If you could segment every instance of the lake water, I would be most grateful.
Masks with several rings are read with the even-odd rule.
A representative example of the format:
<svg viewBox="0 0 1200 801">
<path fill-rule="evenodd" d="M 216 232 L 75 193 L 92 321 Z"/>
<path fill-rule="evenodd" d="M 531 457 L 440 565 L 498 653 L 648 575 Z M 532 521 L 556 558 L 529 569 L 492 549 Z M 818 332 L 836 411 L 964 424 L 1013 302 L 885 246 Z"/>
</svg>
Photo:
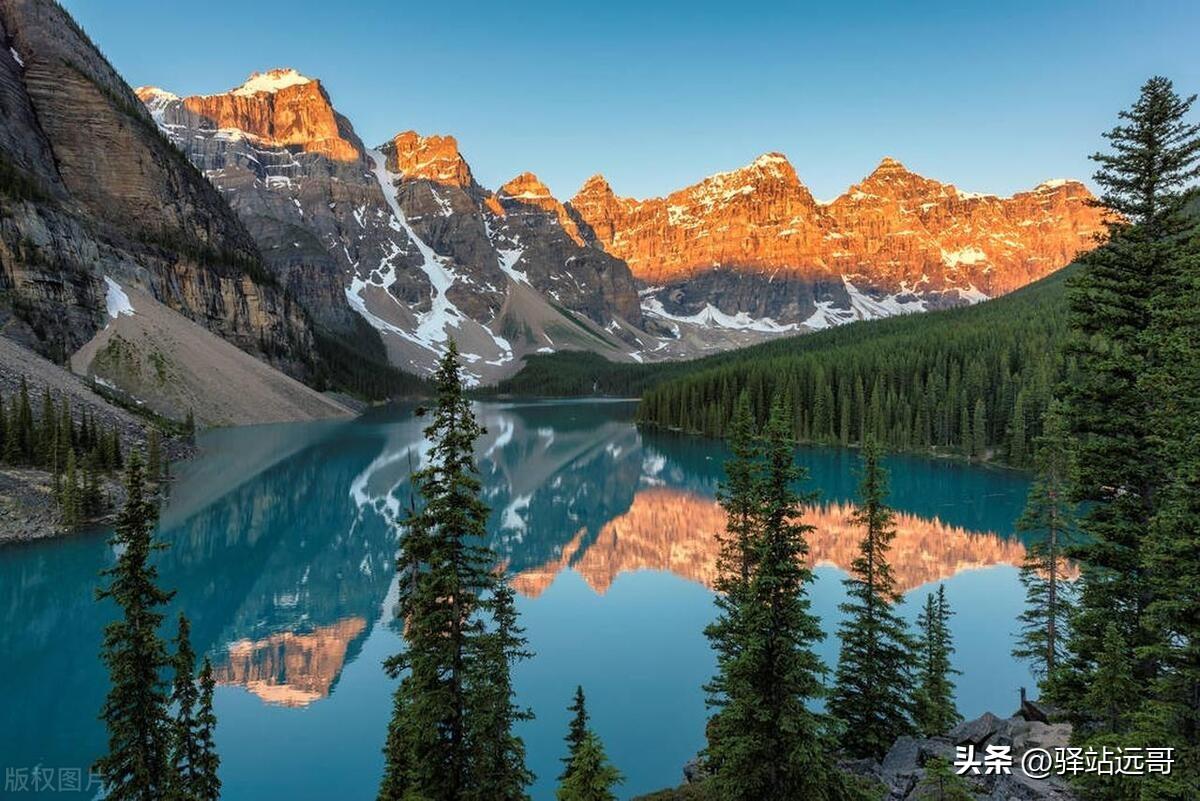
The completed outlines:
<svg viewBox="0 0 1200 801">
<path fill-rule="evenodd" d="M 425 452 L 419 424 L 405 409 L 391 409 L 356 420 L 213 431 L 201 437 L 202 457 L 180 467 L 162 518 L 161 537 L 172 546 L 158 557 L 162 584 L 178 591 L 170 613 L 183 608 L 191 618 L 195 648 L 213 657 L 220 680 L 216 698 L 225 800 L 370 799 L 375 794 L 393 685 L 380 663 L 398 648 L 398 632 L 392 616 L 395 519 L 408 501 L 408 477 Z M 725 452 L 718 442 L 635 429 L 631 403 L 482 404 L 478 411 L 489 432 L 480 443 L 480 466 L 491 516 L 491 543 L 515 576 L 521 618 L 536 656 L 516 670 L 516 686 L 537 719 L 523 726 L 538 801 L 551 801 L 572 689 L 584 685 L 596 728 L 624 775 L 623 798 L 679 783 L 682 765 L 701 747 L 706 715 L 701 689 L 714 664 L 702 631 L 713 612 L 710 589 L 720 511 L 713 500 Z M 910 619 L 928 591 L 944 581 L 953 608 L 960 709 L 966 716 L 1014 710 L 1020 685 L 1034 685 L 1027 671 L 1008 656 L 1023 595 L 1016 574 L 1025 549 L 1012 532 L 1029 484 L 1022 474 L 921 458 L 889 458 L 899 531 L 891 555 Z M 97 716 L 108 682 L 98 655 L 102 628 L 114 609 L 93 600 L 98 572 L 115 558 L 102 533 L 0 550 L 0 767 L 49 770 L 56 784 L 78 767 L 87 786 L 87 767 L 106 745 Z M 809 540 L 816 566 L 813 607 L 833 635 L 844 576 L 861 535 L 847 523 L 856 484 L 853 451 L 798 449 L 821 501 L 807 513 L 818 529 Z M 837 656 L 832 635 L 818 648 L 831 668 Z"/>
</svg>

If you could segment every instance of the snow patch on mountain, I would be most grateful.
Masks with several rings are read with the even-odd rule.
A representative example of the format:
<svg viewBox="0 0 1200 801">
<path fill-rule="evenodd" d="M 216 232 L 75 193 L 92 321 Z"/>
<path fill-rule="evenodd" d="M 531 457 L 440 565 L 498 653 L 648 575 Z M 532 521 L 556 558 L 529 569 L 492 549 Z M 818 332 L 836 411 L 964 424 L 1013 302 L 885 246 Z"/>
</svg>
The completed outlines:
<svg viewBox="0 0 1200 801">
<path fill-rule="evenodd" d="M 307 84 L 312 82 L 310 78 L 302 75 L 295 70 L 290 68 L 272 70 L 262 73 L 255 72 L 241 85 L 230 93 L 239 96 L 252 96 L 259 93 L 273 93 L 288 87 Z"/>
<path fill-rule="evenodd" d="M 107 312 L 110 318 L 115 319 L 121 316 L 131 316 L 136 313 L 127 294 L 119 284 L 108 276 L 104 276 L 106 287 L 106 302 Z"/>
<path fill-rule="evenodd" d="M 941 254 L 943 263 L 950 267 L 956 267 L 960 265 L 971 265 L 988 261 L 988 257 L 979 247 L 969 246 L 951 251 L 942 250 Z"/>
<path fill-rule="evenodd" d="M 387 330 L 400 335 L 437 353 L 443 353 L 448 338 L 447 327 L 459 327 L 464 316 L 446 295 L 456 276 L 441 257 L 419 238 L 408 222 L 396 198 L 396 181 L 398 177 L 387 169 L 386 156 L 377 150 L 371 150 L 368 154 L 374 163 L 374 174 L 392 214 L 390 224 L 394 230 L 403 231 L 417 248 L 422 260 L 421 269 L 426 273 L 432 288 L 431 308 L 427 312 L 417 313 L 418 325 L 414 332 L 404 332 L 388 323 Z M 354 308 L 365 307 L 365 302 L 357 303 L 351 298 L 351 293 L 363 301 L 361 291 L 369 283 L 388 290 L 396 281 L 393 259 L 402 252 L 393 244 L 393 252 L 386 257 L 378 270 L 372 273 L 370 282 L 355 276 L 346 295 Z M 366 318 L 375 325 L 376 316 L 371 315 Z"/>
<path fill-rule="evenodd" d="M 733 315 L 728 314 L 708 303 L 702 310 L 692 315 L 679 315 L 668 312 L 658 298 L 644 296 L 641 303 L 643 312 L 652 316 L 677 322 L 710 327 L 717 327 L 736 330 L 747 330 L 768 333 L 781 333 L 799 330 L 798 324 L 781 324 L 770 318 L 754 318 L 744 311 Z"/>
<path fill-rule="evenodd" d="M 847 277 L 843 275 L 843 284 L 850 298 L 851 307 L 858 319 L 873 319 L 926 311 L 926 300 L 909 293 L 888 295 L 878 298 L 872 297 L 856 287 Z"/>
<path fill-rule="evenodd" d="M 525 273 L 517 269 L 515 265 L 519 262 L 524 252 L 524 248 L 518 247 L 514 247 L 506 249 L 497 246 L 496 251 L 500 269 L 514 281 L 518 283 L 531 284 Z"/>
</svg>

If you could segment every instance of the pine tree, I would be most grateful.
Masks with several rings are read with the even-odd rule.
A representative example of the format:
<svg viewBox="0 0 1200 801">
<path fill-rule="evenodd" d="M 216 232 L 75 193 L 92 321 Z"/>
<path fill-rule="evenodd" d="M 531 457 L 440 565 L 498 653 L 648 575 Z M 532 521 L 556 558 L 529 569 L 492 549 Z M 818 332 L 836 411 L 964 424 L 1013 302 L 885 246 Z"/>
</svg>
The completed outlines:
<svg viewBox="0 0 1200 801">
<path fill-rule="evenodd" d="M 1075 512 L 1071 497 L 1073 478 L 1072 450 L 1061 403 L 1055 402 L 1050 408 L 1043 422 L 1043 435 L 1038 439 L 1035 459 L 1036 477 L 1030 489 L 1024 512 L 1017 524 L 1017 530 L 1027 537 L 1025 560 L 1019 577 L 1026 591 L 1026 609 L 1019 617 L 1022 629 L 1012 656 L 1031 662 L 1034 674 L 1043 682 L 1053 676 L 1063 657 L 1071 609 L 1066 554 L 1075 527 Z"/>
<path fill-rule="evenodd" d="M 1014 466 L 1023 466 L 1026 459 L 1027 438 L 1026 423 L 1026 394 L 1024 389 L 1017 394 L 1014 404 L 1010 428 L 1009 461 Z"/>
<path fill-rule="evenodd" d="M 98 592 L 98 599 L 113 599 L 123 615 L 105 628 L 102 656 L 109 673 L 111 685 L 102 710 L 109 737 L 108 753 L 96 762 L 96 772 L 102 776 L 106 798 L 115 801 L 159 801 L 167 794 L 170 774 L 169 751 L 171 724 L 168 712 L 168 696 L 163 674 L 170 662 L 158 629 L 163 617 L 160 608 L 170 600 L 172 594 L 157 587 L 157 569 L 150 561 L 154 552 L 164 547 L 152 539 L 157 513 L 146 497 L 140 460 L 131 459 L 126 478 L 127 498 L 110 541 L 119 554 L 115 565 L 101 572 L 110 582 Z"/>
<path fill-rule="evenodd" d="M 81 508 L 83 516 L 87 519 L 93 519 L 103 511 L 104 501 L 99 482 L 99 468 L 96 452 L 84 459 L 83 483 L 81 489 Z"/>
<path fill-rule="evenodd" d="M 705 628 L 705 634 L 716 654 L 717 674 L 705 687 L 708 706 L 716 711 L 708 728 L 709 747 L 707 752 L 710 759 L 721 750 L 717 744 L 723 721 L 722 711 L 729 701 L 726 685 L 732 663 L 744 649 L 746 636 L 744 626 L 750 581 L 756 566 L 760 536 L 760 505 L 758 499 L 761 448 L 755 440 L 753 415 L 749 395 L 743 391 L 737 402 L 728 432 L 730 455 L 724 466 L 726 476 L 718 490 L 718 500 L 726 514 L 726 530 L 718 535 L 717 575 L 714 583 L 717 618 Z"/>
<path fill-rule="evenodd" d="M 157 483 L 162 479 L 162 463 L 161 436 L 157 428 L 151 427 L 147 432 L 147 480 Z"/>
<path fill-rule="evenodd" d="M 34 458 L 34 432 L 32 411 L 30 404 L 27 380 L 22 376 L 18 396 L 16 400 L 16 410 L 15 414 L 20 454 L 19 458 L 22 463 L 32 463 Z"/>
<path fill-rule="evenodd" d="M 928 594 L 923 608 L 918 618 L 919 639 L 917 657 L 917 685 L 914 720 L 919 731 L 928 737 L 943 735 L 962 720 L 954 701 L 955 689 L 952 676 L 959 673 L 950 663 L 954 650 L 948 621 L 952 614 L 943 585 L 939 585 L 937 592 Z"/>
<path fill-rule="evenodd" d="M 972 428 L 973 443 L 971 450 L 972 456 L 978 459 L 986 458 L 988 440 L 986 414 L 986 405 L 981 397 L 976 402 L 974 409 Z"/>
<path fill-rule="evenodd" d="M 535 779 L 526 766 L 524 742 L 512 732 L 517 723 L 533 719 L 533 713 L 517 705 L 510 675 L 511 668 L 516 662 L 532 657 L 518 620 L 513 591 L 507 581 L 501 579 L 493 590 L 490 608 L 493 626 L 479 644 L 479 651 L 470 662 L 471 684 L 467 725 L 472 778 L 463 796 L 469 801 L 528 801 L 527 787 Z"/>
<path fill-rule="evenodd" d="M 82 515 L 81 490 L 79 485 L 76 467 L 76 459 L 74 450 L 70 450 L 67 455 L 66 468 L 59 496 L 59 505 L 61 509 L 64 526 L 69 530 L 77 528 L 80 524 Z"/>
<path fill-rule="evenodd" d="M 872 437 L 863 445 L 859 506 L 851 520 L 864 531 L 859 555 L 853 562 L 850 576 L 843 581 L 849 599 L 838 607 L 846 617 L 839 629 L 841 648 L 835 683 L 829 702 L 829 711 L 845 725 L 842 746 L 854 756 L 881 758 L 899 736 L 912 732 L 912 655 L 914 648 L 905 623 L 893 609 L 901 600 L 886 556 L 895 535 L 894 514 L 887 505 L 888 473 L 881 463 L 881 450 Z"/>
<path fill-rule="evenodd" d="M 567 745 L 567 756 L 561 759 L 564 765 L 563 771 L 558 778 L 560 782 L 566 779 L 570 772 L 571 766 L 588 731 L 589 716 L 587 711 L 585 695 L 582 686 L 577 686 L 573 700 L 567 709 L 572 715 L 567 734 L 564 739 Z"/>
<path fill-rule="evenodd" d="M 21 459 L 21 450 L 18 403 L 18 399 L 15 395 L 11 400 L 6 417 L 3 461 L 7 464 L 14 465 L 19 463 Z M 0 416 L 5 416 L 5 409 L 0 405 Z"/>
<path fill-rule="evenodd" d="M 199 678 L 200 691 L 198 711 L 196 717 L 197 732 L 196 737 L 197 745 L 196 749 L 197 767 L 193 789 L 193 798 L 197 801 L 219 801 L 221 783 L 218 775 L 220 762 L 215 745 L 215 732 L 217 721 L 213 706 L 215 680 L 210 660 L 205 657 Z"/>
<path fill-rule="evenodd" d="M 38 464 L 48 470 L 53 471 L 55 463 L 56 430 L 57 420 L 54 404 L 47 386 L 43 391 L 42 411 L 38 433 Z"/>
<path fill-rule="evenodd" d="M 59 415 L 56 438 L 57 458 L 57 464 L 65 467 L 69 453 L 74 447 L 74 429 L 70 409 L 69 400 L 64 397 L 59 409 Z"/>
<path fill-rule="evenodd" d="M 1097 661 L 1095 680 L 1088 691 L 1086 701 L 1090 709 L 1094 711 L 1099 732 L 1105 734 L 1116 734 L 1126 731 L 1131 714 L 1128 705 L 1128 696 L 1137 692 L 1137 685 L 1133 670 L 1133 658 L 1117 624 L 1111 622 L 1106 628 L 1101 652 Z"/>
<path fill-rule="evenodd" d="M 1098 716 L 1127 724 L 1144 701 L 1157 668 L 1155 646 L 1159 637 L 1144 618 L 1155 593 L 1142 545 L 1167 482 L 1166 453 L 1154 433 L 1158 397 L 1144 389 L 1146 380 L 1172 367 L 1163 363 L 1162 341 L 1154 326 L 1156 297 L 1173 292 L 1180 273 L 1175 269 L 1181 243 L 1196 223 L 1181 212 L 1189 196 L 1187 187 L 1200 173 L 1200 127 L 1185 120 L 1195 99 L 1177 96 L 1169 80 L 1156 76 L 1145 83 L 1135 104 L 1121 114 L 1122 122 L 1106 134 L 1114 152 L 1093 155 L 1100 167 L 1094 178 L 1104 191 L 1099 201 L 1117 213 L 1110 226 L 1108 242 L 1083 258 L 1085 269 L 1070 290 L 1072 336 L 1067 353 L 1078 367 L 1066 388 L 1067 417 L 1077 449 L 1077 498 L 1086 510 L 1080 528 L 1089 536 L 1076 552 L 1082 561 L 1078 612 L 1073 616 L 1068 659 L 1055 695 L 1079 724 Z M 1132 690 L 1113 700 L 1125 706 L 1124 715 L 1088 707 L 1103 661 L 1114 662 L 1110 646 L 1123 642 L 1132 668 Z M 1108 636 L 1112 625 L 1120 626 L 1119 637 Z"/>
<path fill-rule="evenodd" d="M 811 647 L 823 637 L 818 620 L 811 612 L 806 588 L 813 575 L 805 563 L 808 553 L 805 535 L 812 527 L 797 522 L 802 499 L 792 488 L 804 475 L 794 461 L 788 407 L 777 397 L 765 431 L 763 471 L 756 484 L 761 531 L 753 572 L 746 593 L 743 621 L 745 644 L 729 661 L 721 678 L 724 702 L 712 720 L 720 734 L 709 741 L 708 758 L 715 771 L 712 780 L 714 796 L 727 801 L 781 801 L 798 797 L 818 801 L 847 798 L 846 782 L 833 763 L 834 750 L 828 719 L 809 709 L 807 704 L 824 693 L 821 678 L 825 669 Z"/>
<path fill-rule="evenodd" d="M 475 419 L 461 383 L 457 348 L 452 341 L 436 372 L 437 402 L 424 434 L 430 442 L 429 466 L 413 475 L 413 482 L 424 503 L 406 519 L 397 566 L 401 578 L 397 610 L 405 625 L 406 649 L 385 663 L 390 675 L 400 676 L 385 749 L 385 772 L 379 795 L 381 799 L 427 798 L 456 800 L 490 779 L 473 773 L 473 757 L 482 752 L 507 753 L 512 771 L 524 772 L 517 756 L 521 746 L 511 733 L 495 727 L 483 735 L 471 728 L 470 716 L 482 698 L 489 698 L 490 713 L 503 717 L 518 714 L 510 705 L 497 713 L 496 698 L 510 698 L 509 666 L 523 646 L 513 613 L 506 634 L 489 635 L 481 615 L 503 618 L 505 592 L 491 571 L 495 556 L 483 545 L 489 508 L 480 498 L 481 489 L 474 462 L 474 444 L 483 431 Z M 491 689 L 482 686 L 486 672 L 478 664 L 481 654 L 489 654 Z M 490 743 L 477 740 L 482 735 L 493 739 Z"/>
<path fill-rule="evenodd" d="M 172 722 L 170 787 L 168 797 L 169 801 L 193 801 L 200 778 L 201 755 L 197 714 L 199 694 L 195 673 L 195 656 L 190 643 L 190 624 L 185 615 L 180 612 L 173 661 L 174 676 L 171 702 L 176 714 Z"/>
<path fill-rule="evenodd" d="M 567 775 L 562 781 L 556 792 L 557 801 L 616 801 L 615 787 L 623 783 L 623 776 L 609 761 L 602 744 L 594 732 L 587 730 Z"/>
<path fill-rule="evenodd" d="M 974 801 L 977 796 L 973 793 L 963 777 L 955 773 L 949 762 L 940 757 L 933 757 L 925 764 L 925 773 L 910 797 L 915 801 Z"/>
</svg>

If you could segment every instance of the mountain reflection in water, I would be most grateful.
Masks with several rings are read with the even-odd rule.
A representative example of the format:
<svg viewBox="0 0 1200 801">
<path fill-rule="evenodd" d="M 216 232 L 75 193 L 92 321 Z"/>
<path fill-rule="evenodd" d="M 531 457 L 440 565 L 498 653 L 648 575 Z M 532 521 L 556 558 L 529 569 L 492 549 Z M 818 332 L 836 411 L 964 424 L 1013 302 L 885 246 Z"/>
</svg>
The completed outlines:
<svg viewBox="0 0 1200 801">
<path fill-rule="evenodd" d="M 372 411 L 357 420 L 208 431 L 200 437 L 200 458 L 178 466 L 158 535 L 170 547 L 155 556 L 162 586 L 177 591 L 166 613 L 165 635 L 179 610 L 190 616 L 194 649 L 212 659 L 220 683 L 216 698 L 226 801 L 282 796 L 299 801 L 371 796 L 375 789 L 394 684 L 381 663 L 403 645 L 394 615 L 397 524 L 412 500 L 409 477 L 428 457 L 419 419 L 400 407 Z M 624 798 L 677 782 L 679 767 L 701 747 L 706 712 L 701 687 L 713 670 L 703 630 L 714 610 L 710 595 L 716 534 L 725 523 L 715 499 L 727 450 L 712 440 L 639 430 L 631 421 L 632 403 L 482 404 L 476 408 L 487 432 L 479 443 L 478 466 L 490 518 L 488 543 L 516 580 L 521 618 L 535 656 L 513 674 L 521 702 L 538 716 L 520 728 L 538 781 L 530 792 L 537 801 L 552 800 L 570 694 L 582 682 L 595 706 L 595 724 L 625 775 Z M 104 626 L 117 614 L 112 603 L 94 601 L 99 572 L 116 559 L 103 531 L 0 550 L 0 647 L 5 669 L 0 751 L 9 766 L 85 767 L 105 751 L 106 733 L 97 716 L 109 682 L 99 654 Z M 891 556 L 901 588 L 915 594 L 944 579 L 954 607 L 960 707 L 966 715 L 1005 710 L 1029 673 L 1007 656 L 1022 596 L 1015 569 L 1025 550 L 1013 530 L 1029 483 L 1021 474 L 895 454 L 889 458 L 898 532 Z M 810 473 L 802 489 L 819 491 L 819 502 L 806 513 L 817 577 L 811 592 L 813 608 L 830 636 L 839 624 L 842 577 L 862 534 L 847 523 L 856 491 L 856 452 L 799 447 L 796 458 Z M 827 665 L 836 661 L 836 638 L 829 636 L 815 647 Z M 911 599 L 901 611 L 911 617 L 918 605 Z"/>
<path fill-rule="evenodd" d="M 587 542 L 583 529 L 563 548 L 561 557 L 544 565 L 519 572 L 512 581 L 516 590 L 530 597 L 538 597 L 564 569 L 575 569 L 595 592 L 604 594 L 619 574 L 643 569 L 666 570 L 712 589 L 715 576 L 718 545 L 716 534 L 725 528 L 725 514 L 715 500 L 688 492 L 665 488 L 652 488 L 638 492 L 629 511 L 603 525 L 596 537 Z M 1026 553 L 1021 541 L 1002 538 L 993 533 L 971 532 L 957 526 L 899 511 L 895 518 L 896 532 L 889 556 L 898 591 L 905 593 L 921 585 L 946 579 L 963 570 L 1002 564 L 1020 566 Z M 829 564 L 847 572 L 857 555 L 863 531 L 850 520 L 856 508 L 847 502 L 807 506 L 802 520 L 815 528 L 806 535 L 813 565 Z"/>
</svg>

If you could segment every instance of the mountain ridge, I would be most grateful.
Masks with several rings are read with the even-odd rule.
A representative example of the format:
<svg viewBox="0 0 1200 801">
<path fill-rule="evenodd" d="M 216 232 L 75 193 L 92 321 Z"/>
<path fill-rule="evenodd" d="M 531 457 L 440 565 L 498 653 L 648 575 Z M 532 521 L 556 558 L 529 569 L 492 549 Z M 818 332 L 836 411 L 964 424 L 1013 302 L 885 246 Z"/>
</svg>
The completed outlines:
<svg viewBox="0 0 1200 801">
<path fill-rule="evenodd" d="M 428 374 L 451 336 L 459 340 L 472 384 L 492 383 L 516 372 L 529 354 L 590 349 L 617 361 L 659 361 L 702 356 L 785 334 L 817 330 L 847 322 L 972 303 L 1013 290 L 1064 265 L 1103 233 L 1103 215 L 1079 181 L 1049 181 L 1006 198 L 971 192 L 913 173 L 891 156 L 832 201 L 817 201 L 785 154 L 773 151 L 658 198 L 620 197 L 601 173 L 588 178 L 572 198 L 561 200 L 530 170 L 493 189 L 480 185 L 453 135 L 403 130 L 376 148 L 366 147 L 316 78 L 285 68 L 261 71 L 227 92 L 182 98 L 152 86 L 137 91 L 161 128 L 222 192 L 254 235 L 268 265 L 318 319 L 345 338 L 366 324 L 393 365 Z"/>
</svg>

